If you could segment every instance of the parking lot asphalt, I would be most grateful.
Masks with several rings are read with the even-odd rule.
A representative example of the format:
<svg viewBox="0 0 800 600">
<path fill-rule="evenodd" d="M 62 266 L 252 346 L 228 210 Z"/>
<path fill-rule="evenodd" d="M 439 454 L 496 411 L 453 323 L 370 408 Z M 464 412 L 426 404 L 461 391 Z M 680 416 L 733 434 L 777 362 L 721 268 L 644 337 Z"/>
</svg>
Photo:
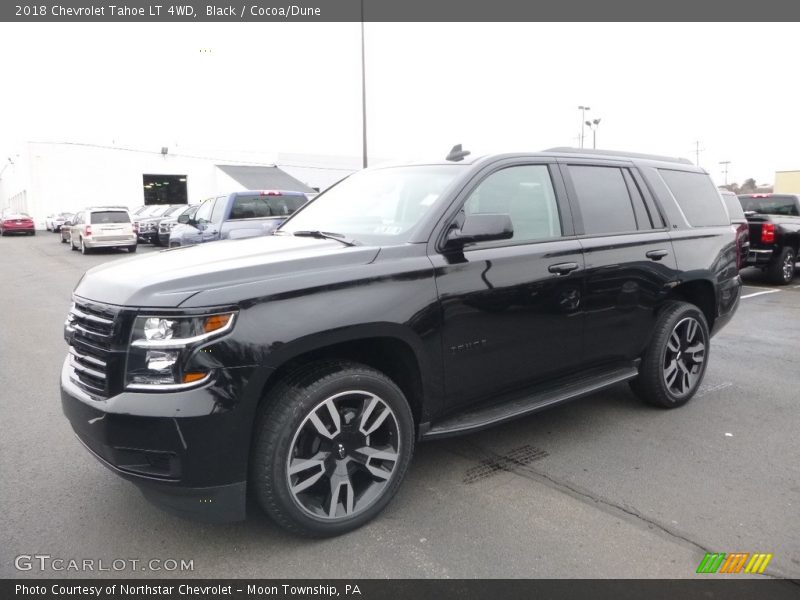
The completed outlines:
<svg viewBox="0 0 800 600">
<path fill-rule="evenodd" d="M 55 234 L 43 232 L 32 238 L 0 238 L 0 533 L 0 577 L 252 577 L 275 578 L 492 577 L 692 578 L 705 552 L 772 552 L 766 575 L 800 578 L 800 275 L 790 287 L 775 288 L 765 283 L 759 273 L 743 272 L 746 285 L 736 319 L 713 339 L 708 372 L 699 394 L 682 409 L 667 411 L 642 405 L 624 384 L 586 398 L 481 433 L 419 445 L 407 477 L 396 498 L 375 521 L 345 537 L 307 541 L 283 533 L 253 507 L 246 522 L 223 525 L 198 524 L 165 514 L 145 501 L 134 486 L 107 471 L 78 443 L 61 411 L 57 380 L 66 351 L 61 331 L 73 288 L 87 267 L 128 257 L 125 252 L 110 251 L 84 256 L 59 243 Z M 127 568 L 121 572 L 16 570 L 15 556 L 37 554 L 70 560 L 164 559 L 193 560 L 193 571 L 171 572 Z M 142 245 L 139 254 L 157 251 Z"/>
</svg>

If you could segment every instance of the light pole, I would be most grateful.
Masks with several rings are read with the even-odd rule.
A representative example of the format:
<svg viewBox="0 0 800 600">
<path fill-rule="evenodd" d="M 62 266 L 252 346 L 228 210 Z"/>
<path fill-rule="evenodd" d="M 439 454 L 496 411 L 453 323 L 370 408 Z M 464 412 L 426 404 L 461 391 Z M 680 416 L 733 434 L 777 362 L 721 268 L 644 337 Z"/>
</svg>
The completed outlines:
<svg viewBox="0 0 800 600">
<path fill-rule="evenodd" d="M 590 106 L 584 106 L 580 105 L 582 106 L 578 106 L 578 110 L 581 110 L 581 127 L 580 144 L 580 148 L 584 148 L 584 137 L 585 129 L 584 131 L 585 119 L 585 112 L 590 110 Z"/>
<path fill-rule="evenodd" d="M 361 66 L 362 100 L 362 158 L 363 168 L 367 168 L 368 164 L 367 153 L 367 125 L 366 102 L 365 64 L 365 49 L 364 26 L 364 0 L 361 0 L 360 9 L 361 7 Z"/>
<path fill-rule="evenodd" d="M 601 120 L 602 119 L 598 118 L 591 121 L 587 120 L 585 121 L 585 125 L 590 127 L 592 131 L 593 137 L 593 149 L 596 149 L 596 130 Z"/>
<path fill-rule="evenodd" d="M 719 164 L 724 166 L 725 185 L 727 186 L 728 184 L 728 165 L 729 165 L 731 161 L 727 160 L 725 161 L 720 161 Z"/>
</svg>

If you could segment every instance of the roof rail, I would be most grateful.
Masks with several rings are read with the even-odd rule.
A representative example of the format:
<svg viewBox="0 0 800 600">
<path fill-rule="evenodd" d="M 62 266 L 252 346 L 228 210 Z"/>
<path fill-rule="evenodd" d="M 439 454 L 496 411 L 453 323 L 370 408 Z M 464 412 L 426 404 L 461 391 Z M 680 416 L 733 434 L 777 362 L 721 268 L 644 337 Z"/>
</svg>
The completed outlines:
<svg viewBox="0 0 800 600">
<path fill-rule="evenodd" d="M 616 156 L 620 157 L 641 159 L 654 160 L 692 165 L 694 164 L 689 160 L 690 159 L 647 154 L 621 151 L 573 148 L 571 147 L 556 147 L 545 150 L 545 152 L 554 152 L 576 154 L 607 156 Z"/>
</svg>

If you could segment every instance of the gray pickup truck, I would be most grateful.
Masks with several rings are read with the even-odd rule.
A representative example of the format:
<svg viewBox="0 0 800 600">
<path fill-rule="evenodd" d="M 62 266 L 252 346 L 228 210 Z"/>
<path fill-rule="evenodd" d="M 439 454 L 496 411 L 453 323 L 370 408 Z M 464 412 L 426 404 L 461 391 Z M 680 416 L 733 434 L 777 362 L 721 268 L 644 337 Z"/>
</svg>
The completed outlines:
<svg viewBox="0 0 800 600">
<path fill-rule="evenodd" d="M 305 193 L 297 191 L 269 190 L 271 191 L 250 191 L 236 192 L 205 200 L 194 214 L 188 211 L 178 217 L 178 225 L 173 228 L 169 237 L 169 247 L 185 246 L 225 239 L 236 239 L 261 236 L 269 234 L 309 200 Z"/>
<path fill-rule="evenodd" d="M 768 194 L 738 195 L 749 224 L 750 245 L 745 265 L 760 268 L 765 271 L 772 282 L 779 285 L 786 285 L 792 281 L 795 271 L 795 266 L 800 248 L 800 195 L 790 194 Z"/>
</svg>

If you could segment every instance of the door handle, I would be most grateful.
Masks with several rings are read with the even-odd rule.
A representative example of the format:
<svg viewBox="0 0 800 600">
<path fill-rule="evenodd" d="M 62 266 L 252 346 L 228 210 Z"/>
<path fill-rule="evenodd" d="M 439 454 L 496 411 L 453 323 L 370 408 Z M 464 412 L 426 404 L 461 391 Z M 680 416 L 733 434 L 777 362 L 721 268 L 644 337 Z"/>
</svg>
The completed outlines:
<svg viewBox="0 0 800 600">
<path fill-rule="evenodd" d="M 578 269 L 579 265 L 575 262 L 568 262 L 566 263 L 561 263 L 548 266 L 548 271 L 557 275 L 564 275 L 569 273 L 574 270 Z"/>
<path fill-rule="evenodd" d="M 646 255 L 650 260 L 658 261 L 668 255 L 668 250 L 658 249 L 660 250 L 652 250 L 647 252 Z"/>
</svg>

